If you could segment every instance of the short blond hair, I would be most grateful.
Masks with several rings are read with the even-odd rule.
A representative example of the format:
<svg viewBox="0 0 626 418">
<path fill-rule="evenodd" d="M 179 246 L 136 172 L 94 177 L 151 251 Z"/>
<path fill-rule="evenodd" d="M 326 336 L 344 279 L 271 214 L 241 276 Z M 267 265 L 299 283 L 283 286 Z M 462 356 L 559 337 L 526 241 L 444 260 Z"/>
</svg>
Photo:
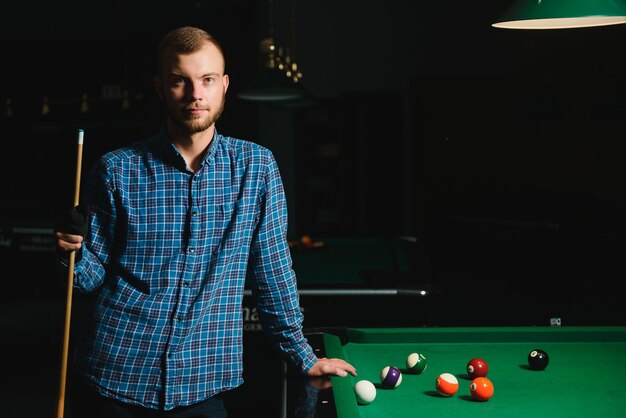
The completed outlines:
<svg viewBox="0 0 626 418">
<path fill-rule="evenodd" d="M 207 43 L 211 43 L 217 48 L 224 59 L 224 68 L 225 66 L 225 60 L 223 50 L 220 44 L 215 37 L 204 30 L 196 27 L 184 26 L 175 29 L 166 34 L 159 43 L 156 56 L 155 74 L 160 75 L 165 55 L 171 51 L 178 54 L 190 54 L 198 51 Z"/>
</svg>

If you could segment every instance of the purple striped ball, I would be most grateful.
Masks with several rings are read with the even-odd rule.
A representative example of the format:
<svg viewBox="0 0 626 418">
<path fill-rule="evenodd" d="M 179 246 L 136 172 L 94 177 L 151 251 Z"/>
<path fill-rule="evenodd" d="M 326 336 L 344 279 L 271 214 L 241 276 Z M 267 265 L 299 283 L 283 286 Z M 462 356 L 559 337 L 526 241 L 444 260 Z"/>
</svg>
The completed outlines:
<svg viewBox="0 0 626 418">
<path fill-rule="evenodd" d="M 397 367 L 393 366 L 387 366 L 382 369 L 380 376 L 381 382 L 384 387 L 390 389 L 396 388 L 401 384 L 402 380 L 402 373 Z"/>
</svg>

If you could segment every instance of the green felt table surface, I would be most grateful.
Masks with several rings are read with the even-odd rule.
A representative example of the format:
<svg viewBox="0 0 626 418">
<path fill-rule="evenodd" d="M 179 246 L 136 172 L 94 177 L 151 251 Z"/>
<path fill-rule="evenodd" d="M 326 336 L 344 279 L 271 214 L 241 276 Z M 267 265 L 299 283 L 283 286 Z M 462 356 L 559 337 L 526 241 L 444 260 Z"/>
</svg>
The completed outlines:
<svg viewBox="0 0 626 418">
<path fill-rule="evenodd" d="M 342 357 L 358 369 L 358 377 L 332 378 L 333 392 L 338 418 L 447 417 L 626 417 L 626 327 L 465 327 L 461 328 L 425 328 L 349 329 L 344 345 L 338 335 L 326 332 L 323 337 L 327 357 Z M 488 378 L 493 382 L 495 390 L 492 398 L 483 402 L 472 400 L 469 389 L 471 380 L 466 371 L 467 362 L 474 357 L 484 358 L 489 366 Z M 377 397 L 370 405 L 358 405 L 353 390 L 354 383 L 362 379 L 369 380 L 377 386 Z M 453 373 L 459 380 L 459 391 L 451 397 L 443 397 L 435 391 L 435 377 L 444 372 Z M 380 386 L 380 372 L 387 365 L 393 365 L 404 371 L 401 385 L 394 389 L 385 389 Z M 551 361 L 544 371 L 529 370 L 527 359 L 528 353 L 535 348 L 545 349 Z M 422 353 L 428 360 L 427 369 L 420 375 L 409 374 L 406 369 L 405 358 L 412 352 Z"/>
</svg>

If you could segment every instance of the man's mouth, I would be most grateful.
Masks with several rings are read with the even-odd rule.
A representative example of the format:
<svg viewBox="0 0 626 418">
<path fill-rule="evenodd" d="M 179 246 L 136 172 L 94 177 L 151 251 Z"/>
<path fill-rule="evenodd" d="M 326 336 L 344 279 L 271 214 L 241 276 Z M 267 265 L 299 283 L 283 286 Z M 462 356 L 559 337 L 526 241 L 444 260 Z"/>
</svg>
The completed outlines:
<svg viewBox="0 0 626 418">
<path fill-rule="evenodd" d="M 185 112 L 191 115 L 200 115 L 207 111 L 209 109 L 203 108 L 187 108 L 186 107 Z"/>
</svg>

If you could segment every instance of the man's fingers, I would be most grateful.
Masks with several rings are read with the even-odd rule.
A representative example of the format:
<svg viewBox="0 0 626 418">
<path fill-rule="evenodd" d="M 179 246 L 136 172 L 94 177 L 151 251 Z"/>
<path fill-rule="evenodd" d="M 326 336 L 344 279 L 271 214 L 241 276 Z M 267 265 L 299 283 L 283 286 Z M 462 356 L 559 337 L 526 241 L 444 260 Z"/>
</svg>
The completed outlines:
<svg viewBox="0 0 626 418">
<path fill-rule="evenodd" d="M 71 251 L 80 249 L 82 245 L 83 239 L 82 235 L 77 235 L 60 232 L 56 232 L 55 234 L 57 238 L 57 247 L 65 251 Z"/>
<path fill-rule="evenodd" d="M 83 236 L 79 235 L 71 234 L 63 232 L 56 232 L 56 238 L 60 240 L 66 242 L 70 244 L 78 244 L 82 243 L 83 239 Z"/>
<path fill-rule="evenodd" d="M 334 358 L 329 359 L 323 358 L 318 360 L 318 364 L 316 364 L 320 373 L 324 375 L 335 375 L 343 377 L 349 373 L 356 377 L 356 369 L 351 365 L 342 359 Z"/>
</svg>

